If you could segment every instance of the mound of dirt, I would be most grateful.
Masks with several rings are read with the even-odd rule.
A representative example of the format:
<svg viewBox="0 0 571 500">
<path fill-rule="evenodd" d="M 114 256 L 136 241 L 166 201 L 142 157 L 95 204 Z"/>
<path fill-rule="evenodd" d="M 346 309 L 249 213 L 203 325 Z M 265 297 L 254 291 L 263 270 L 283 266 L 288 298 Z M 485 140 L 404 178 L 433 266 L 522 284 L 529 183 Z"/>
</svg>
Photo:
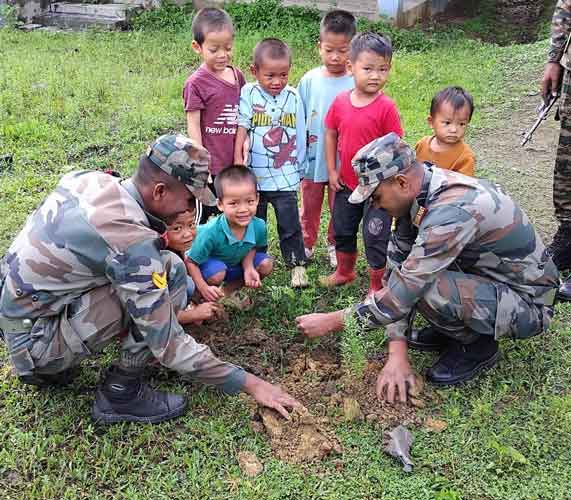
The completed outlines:
<svg viewBox="0 0 571 500">
<path fill-rule="evenodd" d="M 204 327 L 192 332 L 196 339 L 209 345 L 214 352 L 223 359 L 233 362 L 273 382 L 278 383 L 305 407 L 292 413 L 291 421 L 284 420 L 274 410 L 253 408 L 253 430 L 267 433 L 275 455 L 282 460 L 293 463 L 312 462 L 342 452 L 341 446 L 335 436 L 334 428 L 341 423 L 365 422 L 380 430 L 385 430 L 400 424 L 416 428 L 424 422 L 417 412 L 419 407 L 424 407 L 427 401 L 435 401 L 436 395 L 424 389 L 421 380 L 414 394 L 414 404 L 389 404 L 378 399 L 376 395 L 376 379 L 382 367 L 382 359 L 368 361 L 362 376 L 358 377 L 346 371 L 342 365 L 336 342 L 332 339 L 323 339 L 319 346 L 312 348 L 302 343 L 281 345 L 276 339 L 255 325 L 237 334 L 229 331 L 227 322 L 218 322 L 210 327 Z"/>
</svg>

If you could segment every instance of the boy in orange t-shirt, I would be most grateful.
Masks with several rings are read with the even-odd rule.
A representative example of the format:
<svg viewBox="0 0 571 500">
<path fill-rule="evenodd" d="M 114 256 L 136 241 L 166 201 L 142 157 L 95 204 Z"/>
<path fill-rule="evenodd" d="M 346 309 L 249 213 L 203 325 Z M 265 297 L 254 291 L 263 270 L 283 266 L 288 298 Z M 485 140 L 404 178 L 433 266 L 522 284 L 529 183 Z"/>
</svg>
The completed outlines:
<svg viewBox="0 0 571 500">
<path fill-rule="evenodd" d="M 415 146 L 417 160 L 422 162 L 427 161 L 434 164 L 438 167 L 454 171 L 469 176 L 475 176 L 475 157 L 470 147 L 464 143 L 464 136 L 473 113 L 474 107 L 472 96 L 460 87 L 447 87 L 436 94 L 432 99 L 428 123 L 434 132 L 432 136 L 423 137 Z"/>
</svg>

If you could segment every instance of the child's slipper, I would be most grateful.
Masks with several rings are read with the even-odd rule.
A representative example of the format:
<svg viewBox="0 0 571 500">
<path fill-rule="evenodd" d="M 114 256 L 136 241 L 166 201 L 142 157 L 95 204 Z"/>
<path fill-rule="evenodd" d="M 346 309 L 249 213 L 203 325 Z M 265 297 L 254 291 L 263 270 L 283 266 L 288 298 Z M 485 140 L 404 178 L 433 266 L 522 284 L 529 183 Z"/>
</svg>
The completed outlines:
<svg viewBox="0 0 571 500">
<path fill-rule="evenodd" d="M 239 310 L 243 311 L 247 311 L 251 310 L 254 306 L 254 302 L 252 298 L 248 295 L 242 291 L 236 290 L 229 295 L 220 300 L 223 305 Z"/>
</svg>

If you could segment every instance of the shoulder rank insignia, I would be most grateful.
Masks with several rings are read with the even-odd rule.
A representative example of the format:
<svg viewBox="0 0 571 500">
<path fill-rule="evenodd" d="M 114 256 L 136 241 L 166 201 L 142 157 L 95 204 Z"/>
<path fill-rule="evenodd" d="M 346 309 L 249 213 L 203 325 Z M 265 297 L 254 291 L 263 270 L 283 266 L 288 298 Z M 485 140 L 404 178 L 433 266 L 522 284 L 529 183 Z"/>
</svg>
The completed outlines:
<svg viewBox="0 0 571 500">
<path fill-rule="evenodd" d="M 153 272 L 152 275 L 152 281 L 155 286 L 160 289 L 163 289 L 167 287 L 166 271 L 161 274 L 162 273 Z"/>
<path fill-rule="evenodd" d="M 414 217 L 413 224 L 418 227 L 426 214 L 428 210 L 424 207 L 420 206 L 415 216 Z"/>
</svg>

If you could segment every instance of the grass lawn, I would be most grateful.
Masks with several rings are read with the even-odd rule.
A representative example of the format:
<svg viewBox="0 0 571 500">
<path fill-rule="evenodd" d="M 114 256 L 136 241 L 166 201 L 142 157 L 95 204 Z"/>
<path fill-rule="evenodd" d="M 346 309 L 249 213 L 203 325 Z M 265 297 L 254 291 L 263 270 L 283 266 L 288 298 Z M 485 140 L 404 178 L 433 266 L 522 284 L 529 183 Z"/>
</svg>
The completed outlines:
<svg viewBox="0 0 571 500">
<path fill-rule="evenodd" d="M 5 348 L 0 345 L 0 474 L 3 498 L 257 498 L 525 499 L 569 498 L 571 479 L 571 355 L 569 351 L 571 308 L 562 305 L 549 334 L 520 343 L 502 342 L 504 357 L 499 367 L 475 383 L 456 389 L 438 391 L 426 407 L 417 411 L 419 421 L 432 416 L 449 424 L 443 433 L 434 433 L 421 424 L 410 426 L 416 439 L 413 446 L 414 472 L 408 475 L 382 451 L 383 427 L 365 422 L 336 423 L 334 429 L 344 453 L 317 463 L 294 465 L 276 459 L 265 436 L 251 429 L 248 399 L 223 397 L 213 389 L 194 385 L 160 371 L 154 378 L 156 386 L 189 394 L 190 408 L 184 417 L 158 426 L 122 425 L 106 428 L 94 426 L 88 416 L 95 384 L 114 353 L 85 362 L 77 386 L 64 390 L 36 390 L 20 384 L 10 374 Z M 0 157 L 11 153 L 14 163 L 0 162 L 0 254 L 5 251 L 27 216 L 48 193 L 63 173 L 73 169 L 109 167 L 130 175 L 147 143 L 164 131 L 185 131 L 180 92 L 186 76 L 199 62 L 190 49 L 189 33 L 148 32 L 57 34 L 35 32 L 28 34 L 0 30 Z M 428 132 L 425 119 L 432 94 L 446 84 L 460 84 L 471 91 L 478 106 L 472 129 L 497 131 L 497 110 L 517 104 L 515 91 L 529 91 L 537 85 L 528 78 L 540 68 L 547 47 L 545 42 L 527 46 L 501 47 L 451 36 L 447 43 L 429 44 L 421 51 L 397 51 L 388 91 L 401 109 L 407 139 L 411 144 Z M 360 263 L 362 280 L 344 290 L 328 291 L 313 287 L 294 294 L 288 287 L 288 275 L 281 264 L 266 285 L 257 310 L 230 319 L 234 337 L 255 324 L 285 348 L 294 344 L 310 353 L 315 348 L 297 338 L 292 318 L 301 313 L 343 307 L 361 298 L 364 287 L 364 262 Z M 358 375 L 366 353 L 371 357 L 383 347 L 382 331 L 359 337 L 347 331 L 338 346 L 345 369 Z M 317 50 L 304 34 L 294 32 L 283 35 L 295 50 L 291 82 L 295 84 L 304 72 L 318 64 Z M 238 31 L 234 61 L 245 71 L 255 41 L 272 33 Z M 238 451 L 254 451 L 264 464 L 264 473 L 252 479 L 242 475 L 237 460 Z M 328 270 L 323 247 L 308 272 L 313 281 Z M 419 372 L 431 364 L 432 356 L 415 354 L 412 359 Z M 274 226 L 270 227 L 271 251 L 278 256 Z M 261 346 L 256 361 L 273 362 Z M 501 180 L 502 172 L 490 172 L 480 171 Z"/>
</svg>

